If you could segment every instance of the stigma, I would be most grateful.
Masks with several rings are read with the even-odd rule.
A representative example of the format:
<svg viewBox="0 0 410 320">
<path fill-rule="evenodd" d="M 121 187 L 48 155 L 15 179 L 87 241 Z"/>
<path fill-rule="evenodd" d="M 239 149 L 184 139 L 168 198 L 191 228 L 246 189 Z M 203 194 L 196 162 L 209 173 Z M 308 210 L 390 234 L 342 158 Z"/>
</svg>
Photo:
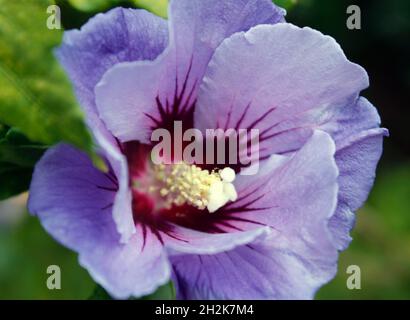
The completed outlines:
<svg viewBox="0 0 410 320">
<path fill-rule="evenodd" d="M 218 210 L 230 201 L 235 201 L 238 197 L 234 186 L 232 182 L 236 179 L 234 170 L 228 167 L 220 170 L 204 170 L 197 166 L 179 162 L 179 163 L 168 165 L 162 164 L 154 165 L 155 188 L 163 199 L 167 207 L 174 205 L 180 206 L 186 204 L 191 205 L 202 210 L 206 209 L 212 213 Z"/>
</svg>

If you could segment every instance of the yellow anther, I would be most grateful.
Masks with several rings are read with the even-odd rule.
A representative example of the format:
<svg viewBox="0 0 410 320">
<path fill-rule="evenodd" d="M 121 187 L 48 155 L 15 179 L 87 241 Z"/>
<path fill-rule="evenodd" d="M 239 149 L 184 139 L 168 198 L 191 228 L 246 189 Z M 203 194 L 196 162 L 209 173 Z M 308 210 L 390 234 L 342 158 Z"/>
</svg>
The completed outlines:
<svg viewBox="0 0 410 320">
<path fill-rule="evenodd" d="M 214 212 L 228 202 L 236 200 L 236 192 L 232 182 L 235 177 L 235 173 L 231 168 L 226 168 L 217 172 L 213 171 L 203 170 L 199 167 L 181 162 L 176 164 L 168 165 L 154 165 L 155 177 L 160 186 L 160 195 L 165 198 L 165 202 L 167 206 L 188 204 L 201 209 L 207 208 L 210 212 Z"/>
</svg>

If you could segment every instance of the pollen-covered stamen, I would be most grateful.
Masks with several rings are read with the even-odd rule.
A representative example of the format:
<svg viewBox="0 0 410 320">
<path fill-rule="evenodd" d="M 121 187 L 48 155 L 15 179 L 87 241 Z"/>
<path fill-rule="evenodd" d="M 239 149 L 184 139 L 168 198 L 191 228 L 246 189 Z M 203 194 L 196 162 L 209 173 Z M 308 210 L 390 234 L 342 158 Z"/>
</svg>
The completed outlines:
<svg viewBox="0 0 410 320">
<path fill-rule="evenodd" d="M 214 212 L 223 206 L 229 201 L 235 201 L 238 197 L 234 186 L 232 183 L 235 178 L 235 172 L 228 167 L 218 171 L 213 171 L 203 170 L 199 167 L 181 162 L 180 163 L 169 165 L 160 164 L 154 166 L 154 170 L 155 178 L 158 183 L 159 194 L 165 199 L 166 206 L 189 204 L 199 209 L 203 209 L 207 208 L 209 212 Z"/>
</svg>

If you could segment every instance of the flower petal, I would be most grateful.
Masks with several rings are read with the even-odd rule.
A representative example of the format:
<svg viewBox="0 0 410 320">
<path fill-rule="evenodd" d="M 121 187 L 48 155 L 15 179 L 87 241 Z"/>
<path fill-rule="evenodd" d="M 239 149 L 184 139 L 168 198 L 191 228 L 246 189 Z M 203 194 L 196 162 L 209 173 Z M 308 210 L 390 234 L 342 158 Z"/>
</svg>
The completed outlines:
<svg viewBox="0 0 410 320">
<path fill-rule="evenodd" d="M 376 167 L 382 152 L 383 137 L 388 135 L 388 131 L 380 127 L 380 118 L 375 107 L 366 98 L 360 97 L 351 104 L 337 108 L 333 108 L 331 120 L 322 124 L 320 128 L 331 134 L 336 143 L 336 152 L 335 157 L 340 173 L 338 180 L 339 185 L 338 206 L 334 216 L 330 220 L 329 224 L 333 234 L 339 250 L 346 249 L 351 240 L 349 233 L 353 226 L 355 219 L 354 211 L 360 208 L 366 199 L 373 184 L 375 177 Z"/>
<path fill-rule="evenodd" d="M 153 128 L 166 127 L 166 123 L 176 120 L 183 120 L 189 125 L 196 98 L 196 93 L 208 63 L 216 47 L 227 37 L 236 32 L 246 30 L 260 23 L 275 23 L 283 21 L 284 11 L 274 5 L 268 0 L 210 0 L 205 2 L 201 0 L 179 0 L 171 2 L 169 15 L 170 37 L 170 46 L 153 62 L 140 62 L 118 64 L 108 71 L 96 88 L 97 105 L 100 115 L 112 133 L 122 141 L 138 140 L 144 143 L 150 143 L 150 134 Z"/>
<path fill-rule="evenodd" d="M 339 145 L 339 148 L 335 154 L 336 162 L 340 171 L 340 175 L 338 180 L 339 184 L 338 207 L 335 214 L 330 221 L 330 226 L 339 250 L 345 250 L 351 240 L 349 233 L 353 226 L 355 219 L 354 212 L 362 206 L 368 195 L 375 179 L 376 167 L 382 153 L 383 137 L 387 134 L 387 130 L 380 128 L 374 128 L 359 133 L 343 141 L 343 145 Z"/>
<path fill-rule="evenodd" d="M 264 242 L 238 247 L 233 250 L 215 255 L 187 255 L 170 257 L 173 267 L 173 277 L 178 299 L 232 299 L 236 300 L 249 299 L 312 299 L 316 290 L 324 283 L 334 277 L 336 270 L 336 256 L 327 257 L 319 253 L 315 256 L 307 257 L 291 249 L 291 244 L 274 243 Z"/>
<path fill-rule="evenodd" d="M 389 134 L 385 128 L 380 128 L 380 118 L 376 110 L 372 104 L 361 96 L 355 103 L 342 109 L 338 110 L 334 117 L 334 121 L 322 126 L 321 129 L 330 133 L 335 140 L 336 148 L 336 161 L 340 171 L 339 185 L 341 186 L 340 191 L 340 199 L 348 204 L 353 211 L 357 210 L 363 203 L 366 199 L 374 180 L 375 176 L 376 166 L 381 156 L 383 137 Z"/>
<path fill-rule="evenodd" d="M 57 56 L 64 67 L 75 87 L 78 98 L 87 115 L 87 120 L 92 126 L 100 121 L 96 112 L 94 92 L 94 88 L 108 69 L 119 62 L 128 61 L 153 60 L 164 50 L 168 42 L 167 21 L 144 10 L 116 8 L 106 13 L 101 13 L 92 18 L 79 30 L 65 31 L 62 45 L 56 52 Z"/>
<path fill-rule="evenodd" d="M 97 113 L 95 102 L 94 88 L 106 71 L 115 64 L 124 61 L 153 60 L 163 51 L 168 42 L 167 21 L 143 10 L 117 8 L 103 14 L 99 14 L 94 17 L 79 30 L 65 31 L 62 45 L 56 52 L 57 56 L 64 67 L 74 85 L 78 99 L 86 114 L 86 119 L 99 145 L 103 147 L 102 151 L 109 161 L 119 181 L 119 189 L 113 210 L 113 215 L 123 242 L 127 241 L 136 229 L 132 221 L 131 196 L 128 187 L 128 167 L 116 140 L 107 129 Z"/>
<path fill-rule="evenodd" d="M 273 161 L 267 161 L 255 175 L 238 175 L 234 183 L 239 195 L 238 200 L 227 205 L 223 209 L 222 213 L 270 226 L 279 233 L 298 232 L 308 232 L 312 235 L 324 233 L 325 226 L 321 224 L 332 216 L 336 207 L 337 194 L 338 188 L 337 184 L 338 170 L 334 158 L 335 146 L 333 141 L 327 133 L 317 130 L 303 147 L 286 161 L 277 162 L 275 156 Z M 240 227 L 246 227 L 246 220 L 242 220 L 244 224 L 236 224 Z M 321 229 L 313 232 L 312 227 Z"/>
<path fill-rule="evenodd" d="M 349 232 L 354 221 L 353 211 L 357 210 L 365 200 L 374 180 L 375 169 L 382 150 L 382 137 L 388 133 L 385 129 L 380 129 L 380 118 L 375 108 L 364 97 L 358 97 L 359 92 L 368 85 L 367 74 L 361 67 L 348 61 L 337 43 L 331 38 L 309 28 L 301 29 L 290 24 L 279 24 L 272 26 L 258 26 L 245 33 L 234 35 L 220 45 L 210 63 L 200 90 L 195 117 L 195 125 L 203 130 L 213 127 L 259 129 L 260 137 L 260 159 L 268 158 L 272 153 L 290 155 L 300 149 L 316 128 L 329 132 L 335 142 L 337 150 L 336 159 L 341 170 L 340 179 L 339 207 L 331 223 L 339 249 L 345 248 L 350 240 Z"/>
<path fill-rule="evenodd" d="M 265 240 L 239 247 L 229 251 L 215 255 L 186 255 L 171 257 L 179 298 L 202 299 L 288 299 L 294 298 L 301 299 L 312 298 L 316 290 L 335 275 L 338 253 L 329 230 L 328 222 L 335 210 L 337 198 L 337 181 L 338 171 L 334 158 L 335 146 L 329 135 L 321 131 L 315 131 L 312 137 L 302 149 L 285 162 L 273 161 L 271 171 L 264 167 L 258 176 L 237 176 L 237 186 L 239 194 L 251 195 L 227 208 L 237 217 L 247 219 L 236 225 L 244 229 L 248 227 L 255 228 L 247 220 L 271 226 L 272 234 Z M 236 210 L 243 202 L 250 203 L 249 210 Z M 266 167 L 272 163 L 266 162 Z"/>
<path fill-rule="evenodd" d="M 117 183 L 118 190 L 115 196 L 112 213 L 113 218 L 116 224 L 117 230 L 121 237 L 121 242 L 126 243 L 135 231 L 135 226 L 133 218 L 132 203 L 132 196 L 129 184 L 129 170 L 126 157 L 124 155 L 119 145 L 111 135 L 103 133 L 99 130 L 94 130 L 94 135 L 96 139 L 111 167 Z"/>
<path fill-rule="evenodd" d="M 125 244 L 120 244 L 120 238 L 111 214 L 117 186 L 115 181 L 109 174 L 105 174 L 95 169 L 86 155 L 66 145 L 60 145 L 49 150 L 36 166 L 30 190 L 29 207 L 30 212 L 37 215 L 45 229 L 58 241 L 69 248 L 78 252 L 80 264 L 88 270 L 93 278 L 107 290 L 113 297 L 124 298 L 149 294 L 169 279 L 170 273 L 169 265 L 162 246 L 156 237 L 150 234 L 146 238 L 145 249 L 142 251 L 142 237 L 136 234 Z"/>
<path fill-rule="evenodd" d="M 363 68 L 348 61 L 337 43 L 331 38 L 309 28 L 299 28 L 286 22 L 274 25 L 259 25 L 244 33 L 238 33 L 225 40 L 217 49 L 209 65 L 199 91 L 197 106 L 194 117 L 196 127 L 204 131 L 209 128 L 259 129 L 261 157 L 267 157 L 274 153 L 280 154 L 293 152 L 301 147 L 311 135 L 313 130 L 325 122 L 330 121 L 334 113 L 331 109 L 349 104 L 368 83 L 367 75 Z"/>
<path fill-rule="evenodd" d="M 250 243 L 258 239 L 266 238 L 266 236 L 270 234 L 270 228 L 266 227 L 260 227 L 245 231 L 225 233 L 207 233 L 194 230 L 175 225 L 173 229 L 174 234 L 178 236 L 174 238 L 168 237 L 166 241 L 166 247 L 170 249 L 169 252 L 173 255 L 178 255 L 183 253 L 194 254 L 214 254 L 230 250 L 236 247 Z"/>
</svg>

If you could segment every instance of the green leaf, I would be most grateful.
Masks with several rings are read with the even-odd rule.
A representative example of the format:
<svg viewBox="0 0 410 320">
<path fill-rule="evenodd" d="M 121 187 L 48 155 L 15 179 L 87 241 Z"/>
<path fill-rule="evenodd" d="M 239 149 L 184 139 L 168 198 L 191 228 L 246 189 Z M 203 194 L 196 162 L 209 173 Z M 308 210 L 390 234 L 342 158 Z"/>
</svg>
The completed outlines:
<svg viewBox="0 0 410 320">
<path fill-rule="evenodd" d="M 0 138 L 0 162 L 8 163 L 27 168 L 32 168 L 35 164 L 41 157 L 47 148 L 46 146 L 35 143 L 33 143 L 24 136 L 18 129 L 12 128 L 5 134 L 3 138 Z"/>
<path fill-rule="evenodd" d="M 140 8 L 143 8 L 159 16 L 166 18 L 167 16 L 168 0 L 132 0 L 135 5 Z"/>
<path fill-rule="evenodd" d="M 34 166 L 43 154 L 48 147 L 35 143 L 33 143 L 28 139 L 18 130 L 14 128 L 9 129 L 6 131 L 0 129 L 0 200 L 2 200 L 28 190 Z"/>
<path fill-rule="evenodd" d="M 102 11 L 108 8 L 113 5 L 118 4 L 119 4 L 121 0 L 72 0 L 68 0 L 71 6 L 80 11 L 89 12 L 97 12 Z"/>
<path fill-rule="evenodd" d="M 289 10 L 293 8 L 296 4 L 302 0 L 273 0 L 274 4 L 283 8 L 287 10 Z"/>
<path fill-rule="evenodd" d="M 62 30 L 48 29 L 46 23 L 49 16 L 46 9 L 54 2 L 50 0 L 34 0 L 16 1 L 0 0 L 0 39 L 2 44 L 0 48 L 0 121 L 7 125 L 19 128 L 30 140 L 39 142 L 49 145 L 64 141 L 86 151 L 96 163 L 98 158 L 92 151 L 92 139 L 84 123 L 82 114 L 74 98 L 70 84 L 53 55 L 52 50 L 61 43 Z"/>
<path fill-rule="evenodd" d="M 129 300 L 171 300 L 175 299 L 175 290 L 172 282 L 171 281 L 166 284 L 158 288 L 155 292 L 150 295 L 145 296 L 138 299 L 132 299 L 132 298 Z M 92 294 L 89 298 L 89 300 L 112 300 L 112 299 L 108 293 L 101 286 L 97 285 Z"/>
</svg>

